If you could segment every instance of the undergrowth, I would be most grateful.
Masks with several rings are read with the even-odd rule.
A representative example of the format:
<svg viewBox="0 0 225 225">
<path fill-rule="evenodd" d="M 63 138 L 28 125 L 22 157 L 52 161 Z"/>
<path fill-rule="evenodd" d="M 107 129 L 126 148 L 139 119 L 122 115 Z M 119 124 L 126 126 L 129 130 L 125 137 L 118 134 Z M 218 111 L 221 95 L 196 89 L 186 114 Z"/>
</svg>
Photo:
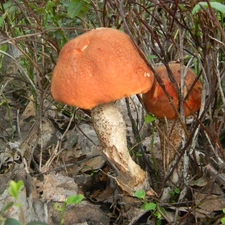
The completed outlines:
<svg viewBox="0 0 225 225">
<path fill-rule="evenodd" d="M 144 109 L 137 113 L 142 119 L 133 119 L 130 112 L 130 120 L 133 124 L 132 129 L 133 137 L 128 140 L 130 149 L 134 149 L 137 155 L 150 155 L 150 163 L 146 163 L 146 169 L 151 175 L 151 185 L 158 194 L 157 205 L 168 211 L 177 207 L 176 202 L 189 209 L 185 212 L 176 213 L 177 224 L 190 218 L 192 224 L 214 223 L 217 218 L 195 215 L 196 208 L 200 206 L 194 202 L 195 192 L 199 192 L 206 187 L 198 184 L 199 179 L 204 178 L 207 184 L 215 183 L 222 188 L 220 194 L 222 196 L 225 180 L 220 174 L 224 175 L 225 149 L 225 44 L 225 16 L 224 1 L 211 1 L 207 0 L 202 3 L 198 1 L 164 1 L 160 0 L 148 1 L 143 0 L 133 1 L 124 0 L 118 1 L 111 0 L 103 1 L 87 0 L 83 1 L 77 0 L 60 0 L 44 1 L 12 0 L 8 1 L 1 1 L 0 7 L 0 147 L 1 160 L 0 165 L 0 174 L 6 174 L 13 171 L 13 164 L 18 161 L 24 162 L 31 176 L 37 176 L 57 166 L 65 150 L 63 146 L 65 134 L 77 124 L 86 123 L 90 125 L 91 121 L 89 112 L 71 108 L 53 101 L 50 91 L 51 76 L 60 50 L 67 41 L 91 29 L 98 27 L 112 27 L 122 30 L 132 38 L 138 48 L 142 51 L 146 61 L 153 70 L 160 64 L 168 65 L 169 62 L 174 61 L 193 69 L 203 84 L 203 92 L 201 108 L 189 126 L 189 136 L 186 140 L 181 152 L 189 161 L 188 174 L 180 187 L 174 187 L 182 190 L 186 188 L 185 194 L 179 192 L 179 196 L 176 201 L 160 202 L 161 195 L 167 187 L 167 178 L 160 175 L 160 163 L 158 166 L 155 158 L 152 143 L 149 152 L 143 144 L 144 140 L 148 135 L 154 139 L 157 132 L 157 119 L 146 119 L 148 126 L 144 118 L 146 113 Z M 46 128 L 46 121 L 56 128 L 55 133 L 61 133 L 55 138 L 45 142 Z M 161 213 L 160 221 L 169 221 L 168 217 Z M 211 195 L 213 187 L 209 185 L 211 190 L 200 205 Z M 149 127 L 147 135 L 142 132 L 145 125 Z M 219 218 L 223 217 L 221 206 Z"/>
</svg>

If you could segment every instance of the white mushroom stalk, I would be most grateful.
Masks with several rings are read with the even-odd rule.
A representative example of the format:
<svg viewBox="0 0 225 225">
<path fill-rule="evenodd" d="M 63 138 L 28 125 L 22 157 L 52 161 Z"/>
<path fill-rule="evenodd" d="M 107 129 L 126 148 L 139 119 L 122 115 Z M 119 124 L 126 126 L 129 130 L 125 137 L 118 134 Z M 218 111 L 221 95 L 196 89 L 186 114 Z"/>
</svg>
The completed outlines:
<svg viewBox="0 0 225 225">
<path fill-rule="evenodd" d="M 115 29 L 109 28 L 102 28 L 89 31 L 68 42 L 61 50 L 58 61 L 53 73 L 51 89 L 53 97 L 58 101 L 69 105 L 91 110 L 94 127 L 101 144 L 102 149 L 108 160 L 117 172 L 116 181 L 120 188 L 132 196 L 137 189 L 148 189 L 148 184 L 147 173 L 143 170 L 132 159 L 127 148 L 126 131 L 126 126 L 122 116 L 112 102 L 133 95 L 147 92 L 152 86 L 154 79 L 153 73 L 148 67 L 132 41 L 129 36 Z"/>
<path fill-rule="evenodd" d="M 140 166 L 133 161 L 129 153 L 127 148 L 126 129 L 126 125 L 122 116 L 122 115 L 117 108 L 113 103 L 107 103 L 109 104 L 100 105 L 91 110 L 94 127 L 102 146 L 102 150 L 109 160 L 109 161 L 116 171 L 117 173 L 116 181 L 121 188 L 129 194 L 133 195 L 136 190 L 142 189 L 146 190 L 149 189 L 149 185 L 147 177 L 147 173 L 140 168 Z"/>
</svg>

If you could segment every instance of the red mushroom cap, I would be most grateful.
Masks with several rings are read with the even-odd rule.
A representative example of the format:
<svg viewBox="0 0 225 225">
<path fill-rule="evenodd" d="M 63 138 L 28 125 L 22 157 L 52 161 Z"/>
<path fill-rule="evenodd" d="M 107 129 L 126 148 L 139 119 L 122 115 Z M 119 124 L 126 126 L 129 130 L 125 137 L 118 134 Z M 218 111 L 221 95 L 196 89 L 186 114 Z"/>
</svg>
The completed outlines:
<svg viewBox="0 0 225 225">
<path fill-rule="evenodd" d="M 154 78 L 153 74 L 139 54 L 136 48 L 128 35 L 115 29 L 109 28 L 99 28 L 83 34 L 65 44 L 60 53 L 58 61 L 53 73 L 51 89 L 54 99 L 58 101 L 72 106 L 76 106 L 85 109 L 90 109 L 100 104 L 108 103 L 134 94 L 143 93 L 149 90 L 153 84 Z"/>
<path fill-rule="evenodd" d="M 147 93 L 143 94 L 143 101 L 148 111 L 155 115 L 157 117 L 162 118 L 166 117 L 168 119 L 174 119 L 178 117 L 178 116 L 174 109 L 170 103 L 168 97 L 156 80 L 153 86 Z M 189 116 L 191 114 L 196 112 L 200 107 L 201 103 L 202 83 L 198 80 L 192 88 L 192 85 L 195 81 L 196 77 L 195 73 L 190 69 L 189 69 L 185 78 L 185 83 L 184 92 L 185 96 L 184 107 L 185 116 Z M 179 96 L 175 85 L 170 81 L 166 67 L 164 65 L 157 68 L 156 71 L 164 83 L 165 88 L 171 97 L 174 105 L 179 113 Z M 174 64 L 168 64 L 171 70 L 173 75 L 179 86 L 180 86 L 180 74 L 181 76 L 180 68 L 180 64 L 172 63 Z"/>
</svg>

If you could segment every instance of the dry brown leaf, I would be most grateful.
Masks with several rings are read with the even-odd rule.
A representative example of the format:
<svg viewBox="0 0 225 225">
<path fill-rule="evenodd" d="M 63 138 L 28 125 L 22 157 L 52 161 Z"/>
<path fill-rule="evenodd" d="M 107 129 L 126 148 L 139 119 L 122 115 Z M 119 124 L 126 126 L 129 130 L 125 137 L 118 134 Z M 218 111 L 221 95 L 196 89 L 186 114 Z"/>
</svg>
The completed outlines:
<svg viewBox="0 0 225 225">
<path fill-rule="evenodd" d="M 216 211 L 221 211 L 225 206 L 225 199 L 221 197 L 221 195 L 208 194 L 198 193 L 194 193 L 194 197 L 197 207 L 193 214 L 197 217 L 202 218 L 206 216 L 211 216 L 209 215 Z"/>
<path fill-rule="evenodd" d="M 73 178 L 67 177 L 60 174 L 56 174 L 52 172 L 53 173 L 47 174 L 49 175 L 44 175 L 44 180 L 42 181 L 37 181 L 35 185 L 36 185 L 38 192 L 41 193 L 42 199 L 46 200 L 50 200 L 60 202 L 65 201 L 69 196 L 78 194 L 78 188 L 76 183 L 75 183 Z"/>
</svg>

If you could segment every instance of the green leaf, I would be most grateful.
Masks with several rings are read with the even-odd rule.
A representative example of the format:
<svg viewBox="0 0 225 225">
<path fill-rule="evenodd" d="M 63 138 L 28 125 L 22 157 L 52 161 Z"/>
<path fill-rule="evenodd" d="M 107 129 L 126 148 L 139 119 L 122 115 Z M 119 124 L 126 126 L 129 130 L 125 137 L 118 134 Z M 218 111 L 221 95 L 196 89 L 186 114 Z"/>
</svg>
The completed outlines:
<svg viewBox="0 0 225 225">
<path fill-rule="evenodd" d="M 3 4 L 4 9 L 6 10 L 13 6 L 13 2 L 10 0 L 11 1 L 7 1 L 7 2 Z"/>
<path fill-rule="evenodd" d="M 210 3 L 212 7 L 212 8 L 224 14 L 225 14 L 225 5 L 218 2 L 212 2 Z"/>
<path fill-rule="evenodd" d="M 156 117 L 151 114 L 147 114 L 144 119 L 147 124 L 149 124 L 155 121 L 156 119 Z"/>
<path fill-rule="evenodd" d="M 2 27 L 4 23 L 5 18 L 5 14 L 3 14 L 0 18 L 0 27 Z"/>
<path fill-rule="evenodd" d="M 186 8 L 183 4 L 178 4 L 180 9 L 183 11 L 187 9 Z"/>
<path fill-rule="evenodd" d="M 4 224 L 5 225 L 23 225 L 21 222 L 13 218 L 10 218 L 6 219 L 6 220 Z"/>
<path fill-rule="evenodd" d="M 167 213 L 165 209 L 165 208 L 158 206 L 157 207 L 157 208 L 160 213 L 160 214 L 165 216 Z"/>
<path fill-rule="evenodd" d="M 142 208 L 145 210 L 147 210 L 152 211 L 156 209 L 156 204 L 154 203 L 147 203 L 145 204 L 144 204 Z"/>
<path fill-rule="evenodd" d="M 224 224 L 225 224 L 225 218 L 224 216 L 221 220 L 221 223 Z"/>
<path fill-rule="evenodd" d="M 147 56 L 147 59 L 152 60 L 152 59 L 156 59 L 159 58 L 155 55 L 151 55 Z"/>
<path fill-rule="evenodd" d="M 8 47 L 8 46 L 9 45 L 5 44 L 1 46 L 0 45 L 0 49 L 2 52 L 0 53 L 0 69 L 1 69 L 3 65 L 3 61 L 5 57 L 5 54 L 2 53 L 3 52 L 6 52 Z M 0 28 L 1 26 L 1 18 L 3 17 L 0 17 Z"/>
<path fill-rule="evenodd" d="M 81 194 L 77 195 L 76 195 L 68 197 L 66 201 L 66 204 L 79 204 L 84 198 L 85 197 Z"/>
<path fill-rule="evenodd" d="M 67 13 L 70 18 L 74 18 L 81 12 L 84 5 L 84 1 L 82 0 L 72 0 L 69 5 L 68 7 L 68 11 Z"/>
<path fill-rule="evenodd" d="M 159 219 L 156 221 L 156 225 L 162 225 L 162 221 L 163 220 Z"/>
<path fill-rule="evenodd" d="M 57 201 L 54 205 L 54 209 L 61 212 L 65 209 L 61 207 L 60 207 L 58 202 Z"/>
<path fill-rule="evenodd" d="M 17 8 L 18 10 L 17 6 L 12 2 L 14 1 L 7 1 L 7 2 L 3 4 L 4 10 L 5 8 L 6 13 L 12 13 L 16 12 Z"/>
<path fill-rule="evenodd" d="M 143 199 L 145 198 L 146 194 L 147 193 L 143 190 L 137 190 L 134 195 L 138 198 Z"/>
<path fill-rule="evenodd" d="M 174 192 L 177 194 L 180 194 L 180 189 L 179 188 L 175 188 Z"/>
<path fill-rule="evenodd" d="M 223 213 L 225 213 L 225 208 L 223 208 Z"/>
<path fill-rule="evenodd" d="M 7 51 L 8 47 L 8 45 L 6 44 L 4 44 L 0 46 L 0 50 L 4 51 L 5 53 Z"/>
<path fill-rule="evenodd" d="M 157 217 L 157 219 L 160 219 L 158 220 L 162 219 L 162 216 L 160 212 L 159 211 L 155 211 L 157 212 L 154 212 L 155 217 Z"/>
<path fill-rule="evenodd" d="M 30 221 L 32 222 L 27 223 L 27 225 L 49 225 L 45 223 L 46 222 L 34 221 Z"/>
<path fill-rule="evenodd" d="M 23 187 L 24 185 L 22 180 L 17 181 L 19 182 L 11 181 L 10 180 L 9 188 L 8 190 L 10 195 L 15 198 L 18 198 L 20 191 Z"/>
<path fill-rule="evenodd" d="M 216 10 L 224 14 L 225 14 L 225 5 L 221 3 L 217 2 L 210 2 L 211 7 Z M 205 8 L 208 8 L 208 6 L 207 2 L 198 2 L 200 3 L 196 4 L 192 11 L 192 13 L 193 15 L 200 11 L 201 10 L 201 6 Z"/>
<path fill-rule="evenodd" d="M 195 5 L 196 6 L 192 9 L 192 13 L 193 15 L 200 11 L 202 5 L 204 7 L 208 6 L 206 2 L 199 2 L 199 3 Z M 200 5 L 201 5 L 201 6 L 200 7 Z"/>
<path fill-rule="evenodd" d="M 45 8 L 47 11 L 51 11 L 53 8 L 54 6 L 55 8 L 55 2 L 51 1 L 48 1 Z"/>
</svg>

